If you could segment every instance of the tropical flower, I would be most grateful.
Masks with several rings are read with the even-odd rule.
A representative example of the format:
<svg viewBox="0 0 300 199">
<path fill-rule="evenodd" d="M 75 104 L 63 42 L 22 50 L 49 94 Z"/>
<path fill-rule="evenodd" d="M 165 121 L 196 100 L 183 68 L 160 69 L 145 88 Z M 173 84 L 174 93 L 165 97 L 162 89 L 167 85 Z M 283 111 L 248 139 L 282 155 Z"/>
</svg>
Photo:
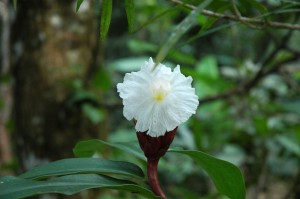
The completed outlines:
<svg viewBox="0 0 300 199">
<path fill-rule="evenodd" d="M 198 98 L 195 94 L 195 89 L 191 87 L 192 79 L 190 76 L 186 77 L 181 73 L 179 64 L 173 71 L 168 67 L 162 64 L 155 64 L 151 58 L 142 66 L 140 71 L 136 72 L 127 73 L 124 78 L 124 82 L 117 85 L 117 89 L 123 101 L 124 108 L 123 113 L 126 119 L 130 120 L 134 119 L 136 122 L 135 127 L 137 132 L 145 132 L 152 137 L 156 137 L 164 135 L 165 133 L 173 130 L 180 124 L 186 121 L 196 110 L 199 103 Z"/>
</svg>

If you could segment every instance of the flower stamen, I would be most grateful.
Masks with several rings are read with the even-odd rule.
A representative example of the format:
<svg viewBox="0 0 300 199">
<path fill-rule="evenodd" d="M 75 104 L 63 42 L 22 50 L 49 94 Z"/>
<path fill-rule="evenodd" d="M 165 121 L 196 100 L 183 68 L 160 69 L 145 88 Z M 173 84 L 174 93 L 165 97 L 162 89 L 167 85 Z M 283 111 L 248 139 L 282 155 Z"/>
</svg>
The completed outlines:
<svg viewBox="0 0 300 199">
<path fill-rule="evenodd" d="M 162 78 L 159 78 L 151 84 L 151 88 L 153 96 L 153 99 L 157 102 L 162 102 L 166 97 L 169 93 L 171 89 L 171 86 L 169 82 Z"/>
</svg>

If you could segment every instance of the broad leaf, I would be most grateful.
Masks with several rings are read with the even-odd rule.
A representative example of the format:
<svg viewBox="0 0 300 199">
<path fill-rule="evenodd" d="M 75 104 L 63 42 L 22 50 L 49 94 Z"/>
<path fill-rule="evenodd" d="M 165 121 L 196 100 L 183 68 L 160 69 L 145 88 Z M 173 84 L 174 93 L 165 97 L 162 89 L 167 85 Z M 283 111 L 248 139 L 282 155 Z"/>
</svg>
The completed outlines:
<svg viewBox="0 0 300 199">
<path fill-rule="evenodd" d="M 36 167 L 20 176 L 21 178 L 32 179 L 38 179 L 53 176 L 65 175 L 83 173 L 111 174 L 126 175 L 128 176 L 139 177 L 139 178 L 144 177 L 143 171 L 139 167 L 134 164 L 126 162 L 120 161 L 116 161 L 106 160 L 98 158 L 71 158 L 69 159 L 65 159 L 53 162 L 43 165 Z"/>
<path fill-rule="evenodd" d="M 108 146 L 116 148 L 127 152 L 133 155 L 142 160 L 146 160 L 146 159 L 142 151 L 136 142 L 134 143 L 131 142 L 127 143 L 111 143 L 100 140 L 94 139 L 95 140 L 82 141 L 76 144 L 75 149 L 74 147 L 73 151 L 76 157 L 89 157 L 93 156 L 96 152 L 100 151 L 104 146 Z"/>
<path fill-rule="evenodd" d="M 84 0 L 77 0 L 76 7 L 76 11 L 77 13 L 81 5 Z"/>
<path fill-rule="evenodd" d="M 135 13 L 135 9 L 134 0 L 125 0 L 125 7 L 128 23 L 128 28 L 130 32 L 133 32 L 135 25 L 135 19 L 136 21 Z"/>
<path fill-rule="evenodd" d="M 177 150 L 171 149 L 168 151 L 172 152 L 188 155 L 202 167 L 208 174 L 214 183 L 217 189 L 220 193 L 225 195 L 232 199 L 245 199 L 245 186 L 243 177 L 240 171 L 237 167 L 230 163 L 213 157 L 209 155 L 199 151 Z"/>
<path fill-rule="evenodd" d="M 108 32 L 111 20 L 112 12 L 112 0 L 104 0 L 102 1 L 101 12 L 100 30 L 100 41 L 103 42 L 106 37 L 106 36 Z"/>
<path fill-rule="evenodd" d="M 82 191 L 87 189 L 96 188 L 106 188 L 126 191 L 141 195 L 147 198 L 152 199 L 159 199 L 151 191 L 135 184 L 132 182 L 94 174 L 79 174 L 75 175 L 70 175 L 56 178 L 46 181 L 34 181 L 11 176 L 5 177 L 0 178 L 0 199 L 16 199 L 36 195 L 50 193 L 58 193 L 66 195 L 71 195 Z"/>
</svg>

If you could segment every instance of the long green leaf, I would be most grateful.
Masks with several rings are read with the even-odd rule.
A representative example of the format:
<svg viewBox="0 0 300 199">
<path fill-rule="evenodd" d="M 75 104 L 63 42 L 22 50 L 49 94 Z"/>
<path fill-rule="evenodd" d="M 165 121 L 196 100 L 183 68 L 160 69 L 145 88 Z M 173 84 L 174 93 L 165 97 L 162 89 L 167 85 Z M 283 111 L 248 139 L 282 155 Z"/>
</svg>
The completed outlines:
<svg viewBox="0 0 300 199">
<path fill-rule="evenodd" d="M 95 140 L 82 141 L 76 144 L 75 149 L 74 147 L 73 151 L 76 157 L 90 157 L 96 153 L 94 152 L 97 152 L 101 150 L 104 146 L 108 146 L 116 148 L 127 152 L 133 155 L 142 160 L 146 160 L 146 159 L 142 151 L 139 147 L 137 143 L 131 143 L 133 142 L 127 143 L 111 143 L 100 140 L 94 139 Z"/>
<path fill-rule="evenodd" d="M 227 196 L 231 199 L 245 199 L 245 186 L 244 182 L 243 177 L 240 171 L 237 167 L 230 163 L 213 157 L 209 155 L 199 151 L 177 150 L 171 149 L 168 151 L 183 154 L 190 156 L 194 160 L 206 171 L 211 178 L 219 192 Z"/>
<path fill-rule="evenodd" d="M 15 11 L 17 8 L 17 0 L 13 0 L 13 5 Z"/>
<path fill-rule="evenodd" d="M 151 191 L 135 184 L 132 182 L 94 174 L 79 174 L 75 175 L 70 175 L 56 178 L 46 181 L 34 181 L 11 176 L 5 177 L 0 178 L 0 199 L 15 199 L 37 195 L 49 193 L 58 193 L 66 195 L 71 195 L 82 191 L 87 189 L 96 188 L 107 188 L 111 189 L 122 190 L 139 194 L 147 198 L 152 199 L 159 199 Z"/>
<path fill-rule="evenodd" d="M 158 63 L 162 62 L 168 53 L 169 51 L 180 38 L 185 33 L 192 27 L 196 24 L 197 24 L 196 19 L 197 15 L 201 13 L 204 8 L 210 4 L 212 0 L 206 0 L 197 7 L 197 9 L 193 10 L 184 20 L 177 25 L 174 31 L 173 31 L 168 39 L 164 45 L 162 46 L 157 55 L 155 60 L 157 64 Z"/>
<path fill-rule="evenodd" d="M 139 31 L 147 26 L 151 24 L 157 20 L 165 15 L 177 10 L 180 6 L 181 5 L 176 5 L 178 6 L 175 6 L 171 8 L 169 8 L 160 13 L 154 17 L 149 19 L 149 20 L 144 23 L 138 28 L 133 32 L 135 33 Z"/>
<path fill-rule="evenodd" d="M 197 35 L 190 37 L 187 41 L 183 42 L 182 46 L 183 45 L 194 42 L 196 40 L 200 38 L 217 32 L 222 30 L 233 26 L 239 24 L 236 22 L 232 22 L 230 23 L 221 25 L 204 31 L 199 32 Z"/>
<path fill-rule="evenodd" d="M 76 11 L 77 13 L 81 5 L 84 0 L 77 0 L 76 7 Z"/>
<path fill-rule="evenodd" d="M 88 173 L 109 174 L 114 174 L 131 176 L 140 178 L 144 177 L 143 171 L 137 166 L 131 163 L 120 161 L 116 161 L 106 160 L 98 158 L 73 158 L 69 159 L 65 159 L 53 162 L 43 165 L 36 167 L 20 176 L 21 178 L 30 179 L 38 179 L 47 177 L 82 173 Z"/>
<path fill-rule="evenodd" d="M 125 7 L 128 23 L 128 28 L 130 32 L 133 32 L 134 30 L 136 17 L 135 14 L 135 9 L 134 0 L 125 0 Z"/>
<path fill-rule="evenodd" d="M 112 0 L 103 0 L 102 3 L 100 27 L 100 40 L 102 43 L 105 39 L 107 35 L 109 28 L 111 20 L 112 12 Z"/>
</svg>

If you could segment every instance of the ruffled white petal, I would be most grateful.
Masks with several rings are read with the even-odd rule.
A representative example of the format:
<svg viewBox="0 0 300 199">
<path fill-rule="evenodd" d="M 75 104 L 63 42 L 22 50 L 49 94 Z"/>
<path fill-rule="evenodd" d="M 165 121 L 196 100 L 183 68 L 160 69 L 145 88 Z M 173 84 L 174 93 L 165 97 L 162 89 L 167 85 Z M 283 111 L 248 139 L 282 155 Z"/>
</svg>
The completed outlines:
<svg viewBox="0 0 300 199">
<path fill-rule="evenodd" d="M 191 87 L 192 79 L 191 77 L 186 77 L 181 73 L 179 65 L 174 70 L 174 71 L 162 64 L 158 64 L 155 68 L 155 64 L 151 58 L 142 66 L 140 71 L 126 74 L 124 78 L 124 82 L 117 85 L 117 89 L 120 95 L 123 100 L 124 110 L 123 110 L 125 118 L 129 120 L 135 119 L 137 122 L 135 127 L 138 132 L 147 132 L 150 136 L 155 137 L 162 136 L 168 131 L 175 129 L 178 125 L 187 120 L 191 115 L 195 113 L 199 103 L 198 98 L 195 94 L 195 89 Z"/>
</svg>

